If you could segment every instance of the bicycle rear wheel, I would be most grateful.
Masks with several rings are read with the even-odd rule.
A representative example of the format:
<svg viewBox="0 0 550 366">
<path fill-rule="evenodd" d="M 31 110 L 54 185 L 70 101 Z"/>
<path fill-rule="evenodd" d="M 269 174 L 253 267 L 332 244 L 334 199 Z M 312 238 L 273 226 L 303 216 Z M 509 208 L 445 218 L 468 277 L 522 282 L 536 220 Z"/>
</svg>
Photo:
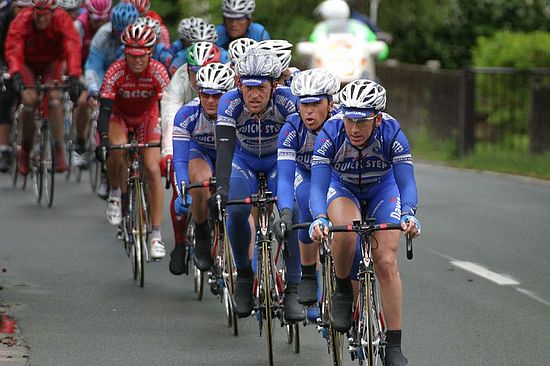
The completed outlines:
<svg viewBox="0 0 550 366">
<path fill-rule="evenodd" d="M 93 193 L 97 191 L 97 189 L 100 175 L 101 165 L 95 158 L 95 149 L 97 145 L 96 135 L 97 131 L 97 123 L 94 119 L 91 123 L 90 128 L 88 139 L 87 147 L 89 164 L 90 184 Z"/>
<path fill-rule="evenodd" d="M 41 202 L 43 194 L 43 184 L 44 176 L 43 171 L 42 154 L 44 147 L 45 142 L 44 137 L 44 132 L 42 127 L 36 131 L 35 136 L 35 140 L 33 146 L 29 163 L 31 171 L 33 184 L 33 188 L 37 203 Z"/>
<path fill-rule="evenodd" d="M 12 175 L 12 184 L 15 188 L 17 185 L 19 175 L 18 158 L 20 152 L 21 146 L 19 142 L 20 137 L 19 124 L 17 113 L 15 117 L 10 130 L 10 135 L 9 139 L 11 148 L 12 158 L 11 162 L 10 171 Z"/>
<path fill-rule="evenodd" d="M 272 285 L 271 276 L 271 252 L 268 244 L 265 240 L 262 244 L 262 272 L 261 276 L 262 284 L 262 294 L 264 315 L 265 321 L 264 334 L 266 338 L 268 350 L 268 357 L 269 365 L 273 365 L 273 330 L 272 326 L 273 320 L 273 306 L 271 296 Z"/>
<path fill-rule="evenodd" d="M 47 205 L 50 207 L 52 206 L 54 197 L 55 177 L 55 170 L 56 164 L 54 151 L 55 145 L 50 123 L 49 122 L 44 130 L 44 150 L 42 154 L 42 159 L 41 161 L 43 165 L 42 169 L 44 176 L 44 188 L 43 188 Z"/>
</svg>

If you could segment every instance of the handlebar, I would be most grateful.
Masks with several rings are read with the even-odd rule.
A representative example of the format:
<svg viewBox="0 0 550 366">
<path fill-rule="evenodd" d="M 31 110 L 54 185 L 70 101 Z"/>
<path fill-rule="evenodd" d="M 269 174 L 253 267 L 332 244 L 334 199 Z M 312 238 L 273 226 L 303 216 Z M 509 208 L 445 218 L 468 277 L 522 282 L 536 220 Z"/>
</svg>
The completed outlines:
<svg viewBox="0 0 550 366">
<path fill-rule="evenodd" d="M 388 223 L 377 224 L 369 223 L 364 223 L 354 222 L 353 224 L 329 227 L 329 233 L 338 232 L 346 232 L 367 233 L 371 233 L 376 231 L 393 230 L 403 230 L 400 224 Z M 413 257 L 413 250 L 412 239 L 407 234 L 406 239 L 406 251 L 407 259 L 411 260 Z M 303 223 L 292 225 L 292 230 L 309 229 L 311 222 Z"/>
<path fill-rule="evenodd" d="M 111 145 L 109 149 L 110 150 L 122 150 L 137 149 L 156 148 L 160 148 L 161 146 L 160 142 L 156 142 L 158 143 L 131 143 L 115 145 Z"/>
</svg>

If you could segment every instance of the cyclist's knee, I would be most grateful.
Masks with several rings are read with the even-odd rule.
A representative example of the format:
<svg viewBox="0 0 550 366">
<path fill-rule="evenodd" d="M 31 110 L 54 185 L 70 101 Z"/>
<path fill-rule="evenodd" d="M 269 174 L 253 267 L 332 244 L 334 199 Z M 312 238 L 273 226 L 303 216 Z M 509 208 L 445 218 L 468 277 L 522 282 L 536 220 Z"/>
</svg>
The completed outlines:
<svg viewBox="0 0 550 366">
<path fill-rule="evenodd" d="M 384 253 L 381 255 L 376 256 L 375 260 L 376 272 L 378 277 L 382 280 L 388 280 L 393 278 L 399 272 L 396 257 L 393 253 Z"/>
<path fill-rule="evenodd" d="M 158 161 L 155 161 L 155 159 L 145 159 L 144 163 L 147 174 L 152 178 L 156 178 L 160 179 L 161 173 L 160 167 Z"/>
<path fill-rule="evenodd" d="M 24 106 L 24 108 L 32 108 L 32 112 L 34 109 L 37 105 L 39 100 L 38 97 L 36 90 L 32 89 L 27 89 L 22 92 L 21 97 L 21 102 Z"/>
</svg>

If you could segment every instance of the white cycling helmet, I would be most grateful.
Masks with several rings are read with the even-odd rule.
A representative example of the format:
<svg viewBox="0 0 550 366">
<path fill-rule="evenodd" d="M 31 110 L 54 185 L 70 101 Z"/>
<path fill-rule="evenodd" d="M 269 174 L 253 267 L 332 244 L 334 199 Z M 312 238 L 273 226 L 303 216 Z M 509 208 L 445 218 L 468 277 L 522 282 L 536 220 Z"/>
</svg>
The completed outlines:
<svg viewBox="0 0 550 366">
<path fill-rule="evenodd" d="M 201 88 L 201 92 L 204 92 L 208 94 L 219 94 L 234 88 L 235 73 L 229 65 L 216 62 L 205 65 L 200 68 L 196 75 L 197 85 Z"/>
<path fill-rule="evenodd" d="M 265 40 L 260 42 L 256 46 L 257 48 L 264 49 L 272 52 L 276 54 L 280 61 L 282 66 L 282 69 L 285 70 L 289 67 L 292 55 L 291 53 L 293 44 L 285 40 Z"/>
<path fill-rule="evenodd" d="M 139 17 L 135 22 L 134 24 L 138 24 L 146 26 L 150 28 L 155 32 L 157 39 L 160 38 L 161 34 L 161 25 L 159 21 L 154 19 L 150 17 Z"/>
<path fill-rule="evenodd" d="M 327 96 L 331 97 L 339 91 L 340 85 L 340 81 L 330 72 L 325 69 L 319 68 L 314 68 L 297 73 L 293 78 L 291 85 L 291 90 L 294 95 L 300 97 L 300 103 L 312 103 L 321 100 L 323 96 Z"/>
<path fill-rule="evenodd" d="M 83 1 L 81 0 L 59 0 L 59 6 L 65 10 L 70 11 L 75 10 L 81 7 Z"/>
<path fill-rule="evenodd" d="M 244 37 L 240 38 L 234 40 L 230 42 L 228 48 L 228 52 L 229 58 L 232 63 L 236 63 L 238 61 L 239 57 L 243 55 L 249 48 L 257 44 L 257 42 L 253 39 Z"/>
<path fill-rule="evenodd" d="M 345 0 L 325 0 L 315 9 L 314 14 L 321 16 L 324 20 L 335 19 L 348 19 L 350 16 L 350 10 L 349 6 Z"/>
<path fill-rule="evenodd" d="M 386 106 L 386 89 L 376 82 L 365 79 L 359 79 L 348 84 L 342 89 L 338 95 L 340 103 L 344 109 L 349 108 L 354 109 L 358 116 L 350 116 L 354 118 L 366 117 L 368 115 L 361 116 L 361 111 L 357 111 L 357 109 L 367 109 L 379 112 L 384 110 Z M 349 114 L 344 111 L 345 116 Z"/>
<path fill-rule="evenodd" d="M 191 25 L 187 32 L 187 39 L 191 42 L 210 42 L 214 43 L 217 41 L 218 35 L 214 24 L 209 23 L 201 19 L 201 21 L 197 22 L 195 26 Z"/>
<path fill-rule="evenodd" d="M 267 79 L 274 81 L 279 78 L 282 72 L 282 66 L 277 56 L 272 52 L 254 47 L 252 47 L 243 55 L 238 59 L 236 66 L 236 72 L 241 78 L 242 83 L 248 86 L 257 86 L 262 84 Z"/>
<path fill-rule="evenodd" d="M 222 12 L 224 17 L 233 18 L 240 18 L 244 16 L 251 17 L 251 16 L 255 9 L 255 0 L 223 0 L 222 8 Z"/>
</svg>

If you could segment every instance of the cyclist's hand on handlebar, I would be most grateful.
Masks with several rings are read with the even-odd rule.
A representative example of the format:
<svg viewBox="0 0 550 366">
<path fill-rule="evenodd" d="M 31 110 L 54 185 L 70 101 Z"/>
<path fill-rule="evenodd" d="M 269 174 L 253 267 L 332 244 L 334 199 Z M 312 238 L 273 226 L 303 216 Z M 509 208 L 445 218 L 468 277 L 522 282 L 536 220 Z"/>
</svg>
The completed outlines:
<svg viewBox="0 0 550 366">
<path fill-rule="evenodd" d="M 70 98 L 73 103 L 76 103 L 84 88 L 80 81 L 78 77 L 74 76 L 70 76 L 68 79 L 69 93 Z"/>
<path fill-rule="evenodd" d="M 106 161 L 108 156 L 108 152 L 110 147 L 110 142 L 108 138 L 109 137 L 102 137 L 100 143 L 96 148 L 95 152 L 97 161 L 102 162 L 102 163 Z"/>
<path fill-rule="evenodd" d="M 98 92 L 96 91 L 90 91 L 88 95 L 87 101 L 89 107 L 94 108 L 98 106 L 99 105 L 98 100 Z"/>
<path fill-rule="evenodd" d="M 215 194 L 212 195 L 208 200 L 208 205 L 209 213 L 212 218 L 216 219 L 219 217 L 217 196 L 219 196 L 221 200 L 221 208 L 225 207 L 226 204 L 228 200 L 228 193 L 226 188 L 222 187 L 218 187 Z"/>
<path fill-rule="evenodd" d="M 407 214 L 401 216 L 401 225 L 404 231 L 404 235 L 407 235 L 414 239 L 414 238 L 418 237 L 421 233 L 421 225 L 419 221 L 415 216 Z"/>
<path fill-rule="evenodd" d="M 293 215 L 292 210 L 288 208 L 285 208 L 281 210 L 279 219 L 273 223 L 273 232 L 278 241 L 281 242 L 286 238 L 288 238 L 292 232 Z M 282 230 L 281 224 L 285 224 L 285 231 Z"/>
<path fill-rule="evenodd" d="M 24 82 L 21 74 L 19 73 L 15 73 L 11 76 L 12 84 L 12 85 L 15 91 L 19 94 L 21 94 L 24 89 Z"/>
<path fill-rule="evenodd" d="M 173 160 L 173 156 L 170 154 L 162 157 L 160 164 L 161 174 L 162 177 L 166 177 L 168 169 L 168 162 Z"/>
<path fill-rule="evenodd" d="M 188 214 L 190 205 L 191 205 L 192 201 L 192 197 L 187 192 L 186 197 L 185 203 L 181 195 L 180 196 L 179 194 L 174 203 L 174 207 L 176 214 L 181 215 Z"/>
<path fill-rule="evenodd" d="M 332 224 L 328 218 L 323 217 L 319 217 L 310 224 L 309 231 L 309 236 L 313 241 L 318 242 L 325 236 L 329 236 L 329 228 Z"/>
</svg>

